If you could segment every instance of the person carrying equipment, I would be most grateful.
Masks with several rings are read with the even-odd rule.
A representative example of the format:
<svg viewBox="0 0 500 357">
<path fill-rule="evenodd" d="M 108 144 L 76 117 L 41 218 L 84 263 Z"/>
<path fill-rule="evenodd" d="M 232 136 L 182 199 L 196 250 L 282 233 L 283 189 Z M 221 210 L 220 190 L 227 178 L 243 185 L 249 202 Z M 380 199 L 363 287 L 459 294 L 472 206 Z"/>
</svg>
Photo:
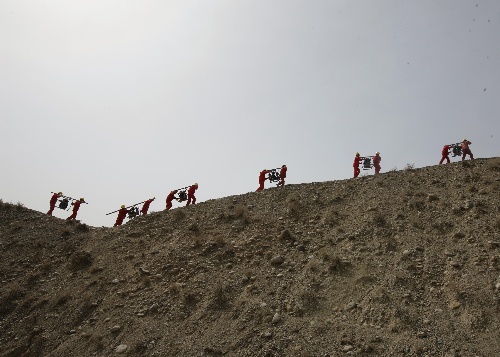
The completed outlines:
<svg viewBox="0 0 500 357">
<path fill-rule="evenodd" d="M 462 161 L 464 161 L 467 154 L 469 156 L 471 160 L 474 159 L 473 155 L 469 147 L 470 144 L 471 146 L 471 142 L 466 139 L 465 138 L 461 144 L 462 150 Z"/>
<path fill-rule="evenodd" d="M 198 183 L 194 183 L 196 184 L 190 186 L 187 192 L 188 198 L 188 202 L 187 200 L 186 206 L 188 206 L 192 203 L 193 205 L 196 204 L 196 198 L 194 195 L 195 192 L 198 188 Z"/>
<path fill-rule="evenodd" d="M 75 219 L 76 221 L 76 217 L 81 204 L 84 203 L 86 203 L 84 199 L 85 198 L 80 198 L 80 199 L 76 201 L 71 203 L 72 206 L 73 204 L 73 211 L 71 216 L 66 219 L 68 220 Z"/>
<path fill-rule="evenodd" d="M 442 150 L 442 157 L 439 163 L 440 166 L 443 162 L 445 160 L 448 162 L 446 163 L 450 163 L 450 159 L 449 157 L 450 149 L 454 146 L 450 145 L 445 145 Z"/>
<path fill-rule="evenodd" d="M 56 203 L 58 199 L 58 198 L 62 196 L 62 192 L 58 192 L 53 194 L 50 200 L 50 208 L 48 212 L 46 213 L 51 216 L 52 216 L 53 211 L 55 207 Z"/>
<path fill-rule="evenodd" d="M 284 186 L 285 182 L 286 174 L 287 170 L 287 166 L 286 165 L 282 165 L 279 175 L 280 177 L 280 182 L 276 185 L 279 186 Z"/>
<path fill-rule="evenodd" d="M 141 214 L 143 215 L 147 215 L 150 204 L 155 200 L 155 196 L 153 199 L 149 199 L 146 201 L 145 201 L 141 210 Z"/>
<path fill-rule="evenodd" d="M 264 189 L 264 182 L 269 178 L 264 176 L 272 171 L 265 169 L 261 171 L 259 175 L 259 188 L 255 191 L 260 191 Z"/>
<path fill-rule="evenodd" d="M 170 210 L 170 209 L 172 206 L 172 201 L 175 199 L 179 199 L 175 197 L 175 194 L 179 191 L 177 190 L 172 190 L 168 195 L 166 199 L 166 210 Z"/>
<path fill-rule="evenodd" d="M 128 211 L 128 210 L 125 205 L 122 205 L 120 210 L 118 211 L 118 215 L 116 221 L 114 225 L 114 227 L 119 226 L 123 223 L 123 221 L 127 215 Z"/>
<path fill-rule="evenodd" d="M 362 163 L 360 162 L 366 158 L 360 156 L 359 152 L 356 152 L 356 153 L 353 164 L 354 172 L 354 178 L 356 178 L 358 177 L 360 173 L 360 170 L 359 165 Z"/>
<path fill-rule="evenodd" d="M 373 158 L 373 163 L 375 170 L 375 174 L 379 174 L 381 168 L 380 163 L 381 161 L 380 152 L 376 152 L 375 156 Z"/>
</svg>

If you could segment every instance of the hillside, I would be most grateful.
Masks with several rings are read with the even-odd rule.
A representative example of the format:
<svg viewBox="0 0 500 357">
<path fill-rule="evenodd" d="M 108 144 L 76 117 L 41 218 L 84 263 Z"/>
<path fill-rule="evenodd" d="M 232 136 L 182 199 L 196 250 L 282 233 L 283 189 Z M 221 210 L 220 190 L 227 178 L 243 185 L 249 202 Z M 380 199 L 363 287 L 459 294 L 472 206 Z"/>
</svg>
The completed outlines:
<svg viewBox="0 0 500 357">
<path fill-rule="evenodd" d="M 296 356 L 500 356 L 500 157 L 392 172 L 350 180 L 284 186 L 205 202 L 138 218 L 118 228 L 95 228 L 74 222 L 67 222 L 20 206 L 2 203 L 0 209 L 0 275 L 0 356 Z"/>
</svg>

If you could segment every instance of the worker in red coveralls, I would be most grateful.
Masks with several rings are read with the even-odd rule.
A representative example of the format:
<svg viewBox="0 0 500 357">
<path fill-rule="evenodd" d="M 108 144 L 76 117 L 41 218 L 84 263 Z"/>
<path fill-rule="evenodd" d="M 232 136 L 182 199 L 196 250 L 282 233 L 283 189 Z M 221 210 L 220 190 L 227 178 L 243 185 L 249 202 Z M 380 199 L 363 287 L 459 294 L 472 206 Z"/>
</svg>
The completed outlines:
<svg viewBox="0 0 500 357">
<path fill-rule="evenodd" d="M 68 220 L 75 219 L 76 221 L 76 217 L 81 204 L 86 202 L 85 201 L 84 198 L 80 198 L 79 200 L 71 203 L 72 206 L 73 204 L 73 211 L 71 216 L 66 219 Z"/>
<path fill-rule="evenodd" d="M 470 144 L 471 146 L 471 142 L 466 139 L 465 138 L 461 144 L 462 150 L 462 161 L 464 161 L 467 154 L 468 156 L 469 154 L 470 159 L 474 159 L 473 155 L 469 147 Z"/>
<path fill-rule="evenodd" d="M 439 163 L 440 166 L 446 159 L 447 163 L 450 163 L 449 154 L 449 149 L 453 146 L 449 145 L 445 145 L 442 150 L 442 157 Z"/>
<path fill-rule="evenodd" d="M 150 204 L 155 200 L 155 196 L 153 199 L 149 199 L 146 201 L 145 201 L 141 210 L 141 214 L 143 215 L 147 215 Z"/>
<path fill-rule="evenodd" d="M 125 205 L 122 205 L 120 210 L 118 211 L 118 215 L 116 221 L 114 225 L 116 228 L 116 226 L 120 226 L 123 222 L 123 221 L 127 215 L 128 211 L 128 210 Z"/>
<path fill-rule="evenodd" d="M 380 152 L 376 152 L 376 154 L 373 158 L 373 163 L 375 170 L 375 174 L 377 174 L 379 173 L 381 168 L 380 163 L 381 161 Z"/>
<path fill-rule="evenodd" d="M 48 212 L 47 213 L 48 215 L 52 216 L 53 211 L 57 202 L 58 198 L 62 196 L 62 192 L 58 192 L 53 194 L 50 200 L 50 208 Z"/>
<path fill-rule="evenodd" d="M 168 195 L 166 199 L 166 210 L 170 210 L 170 209 L 172 206 L 172 202 L 175 198 L 176 200 L 175 194 L 179 191 L 177 190 L 172 190 Z"/>
<path fill-rule="evenodd" d="M 279 175 L 280 175 L 280 182 L 276 185 L 279 186 L 284 186 L 285 182 L 286 174 L 287 170 L 287 166 L 286 165 L 282 165 Z"/>
<path fill-rule="evenodd" d="M 191 203 L 191 201 L 193 205 L 196 204 L 196 198 L 194 195 L 195 192 L 198 188 L 198 183 L 194 183 L 196 184 L 190 186 L 188 189 L 187 193 L 188 197 L 188 202 L 187 200 L 186 206 L 189 206 Z"/>
<path fill-rule="evenodd" d="M 255 191 L 260 191 L 264 189 L 264 182 L 269 178 L 265 176 L 267 174 L 271 171 L 269 170 L 265 169 L 261 171 L 259 175 L 259 188 Z"/>
<path fill-rule="evenodd" d="M 360 169 L 359 166 L 361 162 L 364 158 L 365 157 L 360 157 L 360 156 L 359 152 L 356 152 L 355 158 L 353 163 L 354 173 L 354 178 L 357 178 L 360 173 Z"/>
</svg>

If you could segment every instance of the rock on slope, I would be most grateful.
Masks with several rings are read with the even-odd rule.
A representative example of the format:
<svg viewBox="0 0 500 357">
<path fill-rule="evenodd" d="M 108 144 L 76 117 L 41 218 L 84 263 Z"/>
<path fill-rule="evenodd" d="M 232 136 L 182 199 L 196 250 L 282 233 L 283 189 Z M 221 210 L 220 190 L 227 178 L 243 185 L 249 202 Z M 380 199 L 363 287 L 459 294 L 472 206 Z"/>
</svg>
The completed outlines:
<svg viewBox="0 0 500 357">
<path fill-rule="evenodd" d="M 341 181 L 293 185 L 219 199 L 138 218 L 119 228 L 94 228 L 74 222 L 68 222 L 4 202 L 0 208 L 0 274 L 0 356 L 278 356 L 336 356 L 351 355 L 398 356 L 495 356 L 500 354 L 500 157 L 389 173 Z"/>
</svg>

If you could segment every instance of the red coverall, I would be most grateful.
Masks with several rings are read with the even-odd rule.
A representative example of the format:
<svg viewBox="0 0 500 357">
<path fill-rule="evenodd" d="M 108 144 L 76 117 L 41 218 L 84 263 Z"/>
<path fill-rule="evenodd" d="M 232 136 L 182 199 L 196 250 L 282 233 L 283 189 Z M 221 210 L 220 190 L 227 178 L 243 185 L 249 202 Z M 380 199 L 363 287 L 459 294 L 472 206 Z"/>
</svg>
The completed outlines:
<svg viewBox="0 0 500 357">
<path fill-rule="evenodd" d="M 168 195 L 166 199 L 166 210 L 169 210 L 172 206 L 172 202 L 175 197 L 175 195 L 177 192 L 177 190 L 173 191 L 171 191 Z"/>
<path fill-rule="evenodd" d="M 47 214 L 52 216 L 53 211 L 55 207 L 57 200 L 59 196 L 57 193 L 54 193 L 52 197 L 51 196 L 50 204 L 50 208 Z"/>
<path fill-rule="evenodd" d="M 151 203 L 154 199 L 154 198 L 152 199 L 148 199 L 150 200 L 145 201 L 141 210 L 142 215 L 147 215 L 149 207 Z"/>
<path fill-rule="evenodd" d="M 470 159 L 474 159 L 472 152 L 470 150 L 469 145 L 472 143 L 469 141 L 465 141 L 461 143 L 462 149 L 462 154 L 463 152 L 462 161 L 466 160 L 465 159 L 466 155 L 469 155 L 470 157 Z"/>
<path fill-rule="evenodd" d="M 77 201 L 72 203 L 73 207 L 73 212 L 71 216 L 67 218 L 67 220 L 74 219 L 76 219 L 77 213 L 79 209 L 82 202 L 81 201 Z"/>
<path fill-rule="evenodd" d="M 445 145 L 442 150 L 442 157 L 439 163 L 441 165 L 445 159 L 448 162 L 446 163 L 450 163 L 449 154 L 449 149 L 452 147 L 448 145 Z"/>
<path fill-rule="evenodd" d="M 186 206 L 190 205 L 192 201 L 193 206 L 196 202 L 196 198 L 194 195 L 195 192 L 198 187 L 198 185 L 193 185 L 191 186 L 190 186 L 187 192 L 188 198 L 188 202 L 187 200 Z"/>
<path fill-rule="evenodd" d="M 354 163 L 353 161 L 354 174 L 354 178 L 358 177 L 359 173 L 360 175 L 360 170 L 359 166 L 363 158 L 359 156 L 355 156 Z"/>
<path fill-rule="evenodd" d="M 380 172 L 381 166 L 380 167 L 381 157 L 378 155 L 377 155 L 373 157 L 373 162 L 375 170 L 375 174 L 378 174 Z"/>
<path fill-rule="evenodd" d="M 260 191 L 264 189 L 264 183 L 268 178 L 267 176 L 267 178 L 264 176 L 270 172 L 270 170 L 264 170 L 260 172 L 259 177 L 259 188 L 255 191 Z"/>
<path fill-rule="evenodd" d="M 127 208 L 122 208 L 118 211 L 118 215 L 115 223 L 114 226 L 118 226 L 122 224 L 126 216 L 127 216 L 128 210 Z"/>
<path fill-rule="evenodd" d="M 277 186 L 284 186 L 285 182 L 286 174 L 287 170 L 287 166 L 285 165 L 283 165 L 280 171 L 280 181 Z"/>
</svg>

